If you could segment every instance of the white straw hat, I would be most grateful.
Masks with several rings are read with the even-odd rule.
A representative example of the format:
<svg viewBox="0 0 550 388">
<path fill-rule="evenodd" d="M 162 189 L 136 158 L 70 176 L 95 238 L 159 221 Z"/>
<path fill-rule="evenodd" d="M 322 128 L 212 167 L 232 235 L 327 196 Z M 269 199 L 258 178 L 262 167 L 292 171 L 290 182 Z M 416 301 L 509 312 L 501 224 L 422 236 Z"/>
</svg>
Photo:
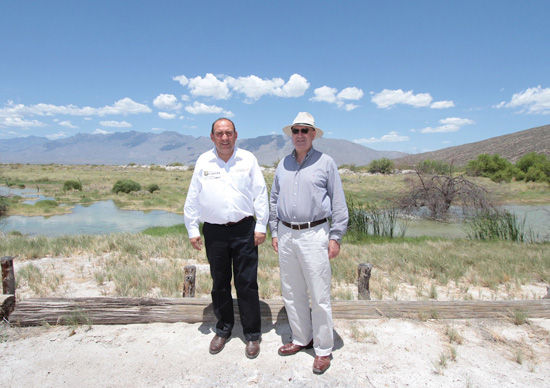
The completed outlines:
<svg viewBox="0 0 550 388">
<path fill-rule="evenodd" d="M 316 134 L 315 138 L 319 138 L 323 136 L 323 131 L 319 128 L 315 127 L 314 119 L 312 115 L 306 112 L 300 112 L 294 120 L 292 125 L 285 126 L 282 131 L 289 136 L 292 137 L 292 132 L 291 130 L 294 125 L 300 125 L 312 127 L 315 129 Z"/>
</svg>

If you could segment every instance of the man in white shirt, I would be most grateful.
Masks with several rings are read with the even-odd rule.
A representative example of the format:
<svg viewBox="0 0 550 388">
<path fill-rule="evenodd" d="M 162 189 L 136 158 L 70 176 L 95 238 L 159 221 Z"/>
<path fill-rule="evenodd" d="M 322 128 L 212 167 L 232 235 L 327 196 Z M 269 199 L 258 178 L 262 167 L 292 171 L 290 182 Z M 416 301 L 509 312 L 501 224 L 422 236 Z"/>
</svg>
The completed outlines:
<svg viewBox="0 0 550 388">
<path fill-rule="evenodd" d="M 214 311 L 217 318 L 216 333 L 210 344 L 209 352 L 216 355 L 224 348 L 226 341 L 230 336 L 234 325 L 233 300 L 231 293 L 231 281 L 233 272 L 243 333 L 247 342 L 245 352 L 248 358 L 256 358 L 260 351 L 261 329 L 261 321 L 257 279 L 258 257 L 258 246 L 264 242 L 269 215 L 267 191 L 264 179 L 256 158 L 251 152 L 235 147 L 237 132 L 234 124 L 230 119 L 222 118 L 215 121 L 212 126 L 211 138 L 215 145 L 213 149 L 202 154 L 197 160 L 184 207 L 184 218 L 191 245 L 199 251 L 203 245 L 198 224 L 203 221 L 204 243 L 213 281 L 213 285 L 211 294 Z"/>
</svg>

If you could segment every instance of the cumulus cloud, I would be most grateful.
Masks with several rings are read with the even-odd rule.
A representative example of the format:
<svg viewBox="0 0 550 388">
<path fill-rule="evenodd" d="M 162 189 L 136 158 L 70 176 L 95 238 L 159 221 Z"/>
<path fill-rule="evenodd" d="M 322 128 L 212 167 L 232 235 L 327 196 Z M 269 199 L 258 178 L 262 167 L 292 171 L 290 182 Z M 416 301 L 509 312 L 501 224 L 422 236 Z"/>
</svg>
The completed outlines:
<svg viewBox="0 0 550 388">
<path fill-rule="evenodd" d="M 129 123 L 125 121 L 120 122 L 118 121 L 100 121 L 100 125 L 101 125 L 105 127 L 126 128 L 131 127 L 133 126 Z"/>
<path fill-rule="evenodd" d="M 153 104 L 156 108 L 163 110 L 167 110 L 178 111 L 182 108 L 182 104 L 178 101 L 177 97 L 171 94 L 161 94 L 154 99 Z"/>
<path fill-rule="evenodd" d="M 199 76 L 189 79 L 187 85 L 189 89 L 192 96 L 210 97 L 211 98 L 224 100 L 228 99 L 231 95 L 226 81 L 220 80 L 217 77 L 210 73 L 207 73 L 204 78 Z"/>
<path fill-rule="evenodd" d="M 378 108 L 390 108 L 398 104 L 409 105 L 415 107 L 428 107 L 436 109 L 440 109 L 454 107 L 454 101 L 441 101 L 433 102 L 433 97 L 428 93 L 420 93 L 415 95 L 412 90 L 406 92 L 401 89 L 393 90 L 385 89 L 378 93 L 371 93 L 372 95 L 371 101 L 376 104 Z"/>
<path fill-rule="evenodd" d="M 174 119 L 177 117 L 177 114 L 164 112 L 159 112 L 158 114 L 159 118 L 167 120 Z"/>
<path fill-rule="evenodd" d="M 233 117 L 234 115 L 231 111 L 226 111 L 222 108 L 214 105 L 207 105 L 203 103 L 197 102 L 196 101 L 191 105 L 186 107 L 185 110 L 190 113 L 195 115 L 200 114 L 219 114 L 223 115 L 227 117 Z"/>
<path fill-rule="evenodd" d="M 75 129 L 79 127 L 74 125 L 69 121 L 59 121 L 58 124 L 65 127 L 73 129 Z"/>
<path fill-rule="evenodd" d="M 129 98 L 124 98 L 117 101 L 112 105 L 106 106 L 100 108 L 86 107 L 81 108 L 73 105 L 59 106 L 51 104 L 46 104 L 42 103 L 28 106 L 21 104 L 15 104 L 10 100 L 5 107 L 0 109 L 0 118 L 22 118 L 28 116 L 52 116 L 59 115 L 82 116 L 93 116 L 122 115 L 146 113 L 150 113 L 151 109 L 147 106 L 136 102 Z"/>
<path fill-rule="evenodd" d="M 285 98 L 302 96 L 309 87 L 309 84 L 305 78 L 297 74 L 293 74 L 287 83 L 281 78 L 262 79 L 254 75 L 236 78 L 230 77 L 226 78 L 227 84 L 231 87 L 233 91 L 244 94 L 246 97 L 245 102 L 252 103 L 266 95 L 272 95 Z"/>
<path fill-rule="evenodd" d="M 36 120 L 25 120 L 20 117 L 0 117 L 0 127 L 15 127 L 19 128 L 26 129 L 34 127 L 42 127 L 46 126 L 46 124 Z"/>
<path fill-rule="evenodd" d="M 56 134 L 46 135 L 45 137 L 51 140 L 54 140 L 67 137 L 68 135 L 68 134 L 64 132 L 60 132 Z"/>
<path fill-rule="evenodd" d="M 453 101 L 438 101 L 431 104 L 430 108 L 435 109 L 445 109 L 454 107 L 455 105 Z"/>
<path fill-rule="evenodd" d="M 188 78 L 183 75 L 172 78 L 189 89 L 190 94 L 194 97 L 204 97 L 222 100 L 227 100 L 235 93 L 244 94 L 245 98 L 244 103 L 252 103 L 267 95 L 271 95 L 286 98 L 298 97 L 303 96 L 310 85 L 306 78 L 298 74 L 294 74 L 289 78 L 288 82 L 281 78 L 263 79 L 255 75 L 251 75 L 244 77 L 218 76 L 208 73 L 203 77 Z"/>
<path fill-rule="evenodd" d="M 475 124 L 475 121 L 469 119 L 465 119 L 453 117 L 452 118 L 448 118 L 440 120 L 439 123 L 443 125 L 436 127 L 427 127 L 420 130 L 421 133 L 446 133 L 455 132 L 461 129 L 462 126 L 466 125 Z"/>
<path fill-rule="evenodd" d="M 318 102 L 325 102 L 335 104 L 340 108 L 350 111 L 357 108 L 358 105 L 350 103 L 346 103 L 347 100 L 359 100 L 364 96 L 364 92 L 362 90 L 355 87 L 348 87 L 339 92 L 336 88 L 325 86 L 315 89 L 314 92 L 315 96 L 310 99 L 311 101 Z"/>
<path fill-rule="evenodd" d="M 514 94 L 509 103 L 503 102 L 494 107 L 499 108 L 521 108 L 520 112 L 530 114 L 541 114 L 543 115 L 550 114 L 550 88 L 543 88 L 540 86 L 529 88 L 527 90 Z"/>
<path fill-rule="evenodd" d="M 109 132 L 102 129 L 98 129 L 100 128 L 96 129 L 95 129 L 92 134 L 99 134 L 103 135 L 107 134 L 111 134 L 114 132 Z"/>
<path fill-rule="evenodd" d="M 370 138 L 366 138 L 353 140 L 353 142 L 360 144 L 380 143 L 401 142 L 409 141 L 409 137 L 405 136 L 399 135 L 399 133 L 395 131 L 391 131 L 386 135 L 381 136 L 383 137 L 377 138 L 372 137 Z"/>
</svg>

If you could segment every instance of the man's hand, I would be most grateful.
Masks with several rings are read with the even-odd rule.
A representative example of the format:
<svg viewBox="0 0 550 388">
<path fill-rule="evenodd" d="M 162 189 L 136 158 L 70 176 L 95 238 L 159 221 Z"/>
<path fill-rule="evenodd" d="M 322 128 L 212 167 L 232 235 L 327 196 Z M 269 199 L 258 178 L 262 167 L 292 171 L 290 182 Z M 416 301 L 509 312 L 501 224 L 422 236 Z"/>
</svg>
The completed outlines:
<svg viewBox="0 0 550 388">
<path fill-rule="evenodd" d="M 258 246 L 265 242 L 266 233 L 254 232 L 254 236 L 255 246 Z"/>
<path fill-rule="evenodd" d="M 200 251 L 202 247 L 202 241 L 200 236 L 196 236 L 198 237 L 190 238 L 190 242 L 194 249 L 198 250 Z"/>
<path fill-rule="evenodd" d="M 272 245 L 276 253 L 278 253 L 278 239 L 279 238 L 275 237 L 273 238 L 272 239 Z"/>
<path fill-rule="evenodd" d="M 330 241 L 329 239 L 329 248 L 328 246 L 329 253 L 329 260 L 333 259 L 333 258 L 337 257 L 340 251 L 340 244 L 335 240 L 331 239 Z"/>
</svg>

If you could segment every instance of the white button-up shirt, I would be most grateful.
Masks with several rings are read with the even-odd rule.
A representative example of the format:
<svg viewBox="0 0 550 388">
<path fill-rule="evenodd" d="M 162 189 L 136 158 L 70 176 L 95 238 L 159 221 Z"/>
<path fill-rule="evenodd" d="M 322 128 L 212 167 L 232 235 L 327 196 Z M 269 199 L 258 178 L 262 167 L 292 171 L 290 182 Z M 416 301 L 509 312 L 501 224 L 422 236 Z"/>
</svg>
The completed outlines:
<svg viewBox="0 0 550 388">
<path fill-rule="evenodd" d="M 248 216 L 256 215 L 256 223 L 255 232 L 265 233 L 269 217 L 268 199 L 265 181 L 256 158 L 251 152 L 235 147 L 233 154 L 227 163 L 219 158 L 215 148 L 202 154 L 197 160 L 184 207 L 184 220 L 190 239 L 200 235 L 199 226 L 200 221 L 215 224 L 225 224 L 229 222 L 236 222 Z"/>
</svg>

